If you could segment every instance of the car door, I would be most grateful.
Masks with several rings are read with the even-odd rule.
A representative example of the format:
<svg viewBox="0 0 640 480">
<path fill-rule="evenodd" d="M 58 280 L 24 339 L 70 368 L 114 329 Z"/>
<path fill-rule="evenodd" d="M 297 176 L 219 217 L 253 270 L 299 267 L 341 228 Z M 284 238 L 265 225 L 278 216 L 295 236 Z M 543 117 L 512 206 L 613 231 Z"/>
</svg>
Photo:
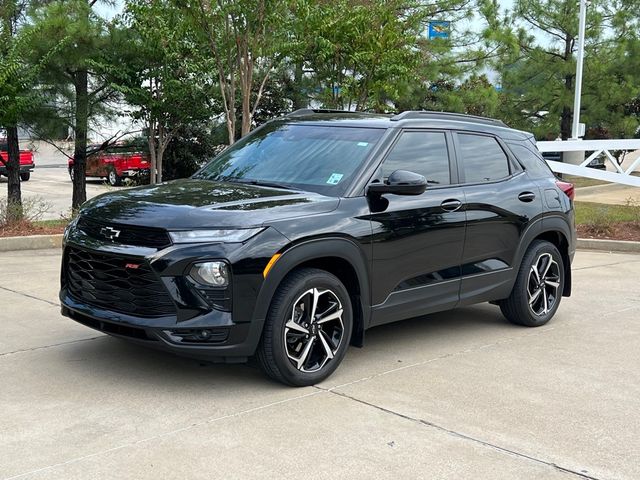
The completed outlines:
<svg viewBox="0 0 640 480">
<path fill-rule="evenodd" d="M 95 177 L 103 176 L 100 167 L 101 161 L 101 157 L 102 153 L 98 152 L 88 156 L 86 160 L 86 176 Z"/>
<path fill-rule="evenodd" d="M 423 194 L 415 196 L 385 195 L 378 197 L 368 196 L 372 229 L 372 325 L 381 324 L 454 307 L 458 303 L 460 280 L 460 267 L 465 230 L 464 195 L 463 188 L 457 184 L 457 170 L 452 162 L 450 145 L 452 141 L 451 134 L 445 131 L 427 130 L 404 130 L 399 135 L 374 176 L 373 181 L 384 181 L 394 170 L 407 170 L 424 175 L 428 182 L 427 190 Z"/>
<path fill-rule="evenodd" d="M 517 251 L 523 234 L 528 227 L 542 212 L 542 205 L 538 187 L 529 178 L 501 140 L 494 135 L 472 132 L 456 132 L 454 136 L 457 162 L 460 178 L 464 185 L 465 207 L 467 218 L 467 225 L 462 262 L 462 278 L 460 296 L 461 305 L 494 300 L 508 296 L 513 277 Z"/>
</svg>

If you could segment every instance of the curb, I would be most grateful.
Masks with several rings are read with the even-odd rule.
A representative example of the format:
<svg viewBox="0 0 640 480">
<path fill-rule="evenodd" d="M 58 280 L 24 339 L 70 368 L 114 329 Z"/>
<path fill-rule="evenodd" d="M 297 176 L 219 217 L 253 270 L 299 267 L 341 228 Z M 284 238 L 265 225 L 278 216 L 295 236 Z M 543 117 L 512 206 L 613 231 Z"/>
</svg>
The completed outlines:
<svg viewBox="0 0 640 480">
<path fill-rule="evenodd" d="M 56 234 L 54 235 L 37 235 L 13 237 L 4 237 L 0 238 L 0 252 L 4 252 L 20 250 L 32 250 L 56 248 L 61 248 L 63 236 L 63 234 Z"/>
<path fill-rule="evenodd" d="M 61 248 L 63 234 L 57 234 L 55 235 L 40 235 L 13 237 L 6 237 L 0 238 L 0 252 L 4 252 L 20 250 L 31 250 L 55 248 Z M 595 250 L 602 251 L 632 253 L 640 253 L 640 242 L 634 241 L 627 241 L 596 239 L 577 239 L 577 249 Z"/>
<path fill-rule="evenodd" d="M 636 241 L 608 240 L 604 239 L 577 239 L 577 249 L 581 249 L 603 251 L 611 252 L 632 253 L 640 253 L 640 242 Z"/>
</svg>

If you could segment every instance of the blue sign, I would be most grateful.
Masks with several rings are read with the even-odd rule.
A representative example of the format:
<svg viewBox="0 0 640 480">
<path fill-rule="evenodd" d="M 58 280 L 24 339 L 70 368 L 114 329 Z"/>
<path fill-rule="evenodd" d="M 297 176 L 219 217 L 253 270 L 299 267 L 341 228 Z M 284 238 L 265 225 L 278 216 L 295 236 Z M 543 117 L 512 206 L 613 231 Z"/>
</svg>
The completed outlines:
<svg viewBox="0 0 640 480">
<path fill-rule="evenodd" d="M 450 21 L 430 21 L 428 29 L 428 39 L 441 38 L 445 39 L 449 38 L 450 32 Z"/>
</svg>

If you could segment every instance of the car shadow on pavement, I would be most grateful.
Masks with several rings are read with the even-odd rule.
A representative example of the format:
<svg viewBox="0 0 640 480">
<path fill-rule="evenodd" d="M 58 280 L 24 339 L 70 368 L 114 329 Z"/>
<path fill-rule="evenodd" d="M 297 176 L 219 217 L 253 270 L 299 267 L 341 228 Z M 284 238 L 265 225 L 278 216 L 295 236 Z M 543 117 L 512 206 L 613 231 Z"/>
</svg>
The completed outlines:
<svg viewBox="0 0 640 480">
<path fill-rule="evenodd" d="M 258 384 L 263 387 L 282 388 L 261 373 L 253 360 L 246 364 L 215 364 L 181 357 L 104 335 L 94 339 L 73 343 L 62 350 L 63 361 L 67 363 L 65 370 L 72 369 L 74 374 L 100 376 L 110 381 L 129 382 L 139 382 L 159 388 L 183 387 L 200 385 L 206 389 L 217 388 L 234 389 Z M 338 370 L 373 368 L 387 368 L 395 365 L 396 358 L 418 353 L 429 356 L 431 347 L 454 351 L 467 342 L 479 338 L 495 338 L 502 332 L 521 329 L 508 323 L 502 316 L 498 308 L 487 304 L 424 316 L 376 327 L 366 332 L 365 345 L 362 349 L 352 347 L 346 357 L 346 363 Z"/>
</svg>

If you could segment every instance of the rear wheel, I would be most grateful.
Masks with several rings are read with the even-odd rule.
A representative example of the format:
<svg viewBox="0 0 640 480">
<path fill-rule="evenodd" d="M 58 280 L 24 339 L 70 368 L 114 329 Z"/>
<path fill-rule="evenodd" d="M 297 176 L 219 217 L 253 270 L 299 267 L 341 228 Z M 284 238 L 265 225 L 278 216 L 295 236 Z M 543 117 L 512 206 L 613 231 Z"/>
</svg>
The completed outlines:
<svg viewBox="0 0 640 480">
<path fill-rule="evenodd" d="M 20 179 L 25 182 L 30 180 L 30 172 L 23 172 L 25 173 L 20 173 Z"/>
<path fill-rule="evenodd" d="M 111 169 L 108 174 L 108 183 L 112 186 L 117 186 L 121 185 L 122 181 L 122 177 L 118 176 L 116 171 L 114 170 L 116 169 Z"/>
<path fill-rule="evenodd" d="M 553 244 L 545 241 L 536 241 L 531 244 L 524 257 L 514 286 L 511 295 L 500 303 L 501 311 L 509 321 L 516 324 L 533 327 L 544 325 L 553 317 L 559 306 L 563 291 L 565 278 L 563 261 L 559 251 Z"/>
<path fill-rule="evenodd" d="M 279 287 L 273 299 L 265 324 L 262 338 L 257 353 L 258 362 L 263 371 L 273 379 L 292 386 L 307 386 L 320 382 L 333 373 L 343 359 L 349 344 L 353 322 L 351 302 L 347 290 L 337 277 L 323 270 L 308 268 L 296 270 L 288 275 Z"/>
</svg>

